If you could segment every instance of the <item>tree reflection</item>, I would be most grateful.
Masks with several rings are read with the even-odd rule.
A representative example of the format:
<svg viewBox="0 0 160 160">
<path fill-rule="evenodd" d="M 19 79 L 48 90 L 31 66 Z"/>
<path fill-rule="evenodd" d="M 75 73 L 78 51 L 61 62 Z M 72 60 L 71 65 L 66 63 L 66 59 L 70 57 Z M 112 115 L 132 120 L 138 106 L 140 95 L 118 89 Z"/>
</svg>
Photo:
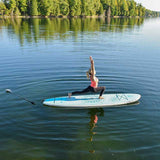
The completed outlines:
<svg viewBox="0 0 160 160">
<path fill-rule="evenodd" d="M 0 19 L 0 32 L 4 32 L 3 31 L 4 26 L 8 31 L 8 36 L 11 36 L 16 35 L 19 39 L 20 44 L 23 45 L 25 42 L 30 43 L 37 43 L 41 40 L 47 41 L 56 40 L 54 39 L 66 40 L 70 37 L 77 39 L 79 35 L 79 33 L 86 32 L 90 33 L 98 31 L 103 32 L 123 32 L 128 31 L 128 29 L 132 30 L 134 27 L 138 27 L 143 24 L 144 20 L 143 18 L 107 18 L 109 19 L 101 18 L 73 18 L 69 19 L 57 18 L 44 18 L 46 19 L 40 18 L 42 19 L 35 18 L 33 19 L 8 18 L 4 19 Z"/>
</svg>

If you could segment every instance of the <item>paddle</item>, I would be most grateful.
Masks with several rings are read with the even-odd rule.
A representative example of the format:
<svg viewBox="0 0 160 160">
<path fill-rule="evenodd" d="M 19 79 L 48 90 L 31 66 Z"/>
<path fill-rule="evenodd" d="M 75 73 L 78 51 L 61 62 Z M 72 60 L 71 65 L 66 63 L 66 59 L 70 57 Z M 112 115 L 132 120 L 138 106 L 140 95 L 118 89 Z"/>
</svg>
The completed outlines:
<svg viewBox="0 0 160 160">
<path fill-rule="evenodd" d="M 18 94 L 13 93 L 11 90 L 12 89 L 6 89 L 6 93 L 11 93 L 23 99 L 28 102 L 29 102 L 34 105 L 37 105 L 35 103 L 23 97 Z"/>
</svg>

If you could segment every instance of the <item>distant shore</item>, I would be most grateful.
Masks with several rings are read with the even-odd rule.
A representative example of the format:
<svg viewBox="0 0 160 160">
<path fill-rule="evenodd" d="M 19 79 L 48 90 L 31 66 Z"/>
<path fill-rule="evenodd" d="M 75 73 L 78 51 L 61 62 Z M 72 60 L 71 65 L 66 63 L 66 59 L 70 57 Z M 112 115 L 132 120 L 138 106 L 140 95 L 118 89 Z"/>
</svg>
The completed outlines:
<svg viewBox="0 0 160 160">
<path fill-rule="evenodd" d="M 105 16 L 97 16 L 99 15 L 91 16 L 4 16 L 0 15 L 0 18 L 144 18 L 144 16 L 139 17 L 141 16 L 109 16 L 111 17 Z"/>
</svg>

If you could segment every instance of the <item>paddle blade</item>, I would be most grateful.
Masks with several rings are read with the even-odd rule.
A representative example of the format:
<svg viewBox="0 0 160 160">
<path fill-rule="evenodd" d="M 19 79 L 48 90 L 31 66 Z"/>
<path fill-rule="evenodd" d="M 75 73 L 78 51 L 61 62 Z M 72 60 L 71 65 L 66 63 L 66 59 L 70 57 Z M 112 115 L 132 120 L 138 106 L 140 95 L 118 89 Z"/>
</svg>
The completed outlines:
<svg viewBox="0 0 160 160">
<path fill-rule="evenodd" d="M 4 90 L 8 93 L 12 93 L 13 92 L 9 89 Z"/>
<path fill-rule="evenodd" d="M 34 102 L 31 102 L 31 104 L 36 105 Z"/>
</svg>

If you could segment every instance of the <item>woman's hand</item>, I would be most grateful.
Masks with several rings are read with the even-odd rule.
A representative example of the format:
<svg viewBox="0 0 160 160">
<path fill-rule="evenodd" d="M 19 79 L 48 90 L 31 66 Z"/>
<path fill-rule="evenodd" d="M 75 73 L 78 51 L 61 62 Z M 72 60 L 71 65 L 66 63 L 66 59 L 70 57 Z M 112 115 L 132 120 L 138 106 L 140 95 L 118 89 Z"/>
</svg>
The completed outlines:
<svg viewBox="0 0 160 160">
<path fill-rule="evenodd" d="M 94 63 L 92 56 L 90 56 L 90 59 L 91 63 Z"/>
</svg>

